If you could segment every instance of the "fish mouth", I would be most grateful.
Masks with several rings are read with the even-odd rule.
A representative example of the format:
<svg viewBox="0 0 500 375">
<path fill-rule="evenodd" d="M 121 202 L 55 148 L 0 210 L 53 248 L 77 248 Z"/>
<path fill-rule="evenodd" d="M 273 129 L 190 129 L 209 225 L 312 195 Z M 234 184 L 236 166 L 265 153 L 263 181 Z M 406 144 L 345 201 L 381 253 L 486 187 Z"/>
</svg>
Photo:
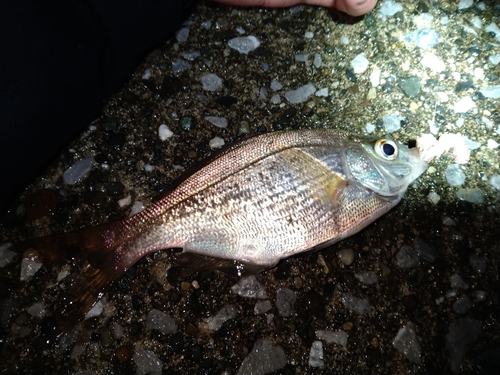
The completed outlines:
<svg viewBox="0 0 500 375">
<path fill-rule="evenodd" d="M 424 172 L 428 169 L 429 163 L 422 159 L 418 149 L 415 147 L 409 149 L 409 163 L 411 167 L 411 171 L 407 178 L 408 184 L 412 183 L 415 180 Z"/>
</svg>

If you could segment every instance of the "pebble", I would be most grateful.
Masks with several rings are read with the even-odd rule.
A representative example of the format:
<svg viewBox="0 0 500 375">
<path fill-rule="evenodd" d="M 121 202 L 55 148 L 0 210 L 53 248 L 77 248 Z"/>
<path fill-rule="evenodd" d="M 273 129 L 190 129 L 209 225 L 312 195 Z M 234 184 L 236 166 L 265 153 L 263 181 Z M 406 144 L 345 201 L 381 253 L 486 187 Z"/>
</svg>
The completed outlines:
<svg viewBox="0 0 500 375">
<path fill-rule="evenodd" d="M 354 73 L 359 74 L 363 73 L 367 70 L 369 63 L 369 61 L 363 53 L 359 54 L 352 60 L 350 64 L 353 69 Z"/>
<path fill-rule="evenodd" d="M 152 309 L 148 314 L 146 318 L 146 328 L 149 330 L 158 330 L 164 334 L 172 334 L 177 332 L 177 325 L 175 319 L 169 315 L 157 309 Z"/>
<path fill-rule="evenodd" d="M 392 115 L 383 116 L 383 119 L 382 119 L 385 130 L 389 133 L 395 132 L 401 128 L 401 123 L 405 118 L 405 117 L 394 114 Z"/>
<path fill-rule="evenodd" d="M 228 123 L 227 119 L 223 117 L 211 116 L 207 116 L 206 115 L 205 120 L 209 121 L 212 124 L 219 128 L 226 128 L 228 124 Z"/>
<path fill-rule="evenodd" d="M 103 311 L 107 301 L 106 302 L 106 297 L 102 297 L 92 308 L 91 310 L 87 312 L 85 316 L 85 320 L 87 320 L 95 317 L 101 315 Z"/>
<path fill-rule="evenodd" d="M 32 278 L 32 277 L 42 266 L 43 265 L 38 259 L 36 260 L 25 258 L 23 258 L 21 262 L 20 280 L 22 281 L 26 281 Z"/>
<path fill-rule="evenodd" d="M 2 268 L 12 261 L 12 259 L 16 256 L 16 252 L 12 251 L 8 249 L 13 245 L 10 243 L 5 243 L 0 245 L 0 268 Z"/>
<path fill-rule="evenodd" d="M 189 36 L 189 28 L 185 27 L 180 29 L 176 32 L 176 39 L 179 43 L 183 43 L 186 42 Z"/>
<path fill-rule="evenodd" d="M 424 28 L 417 30 L 404 35 L 403 38 L 406 42 L 413 44 L 420 48 L 425 49 L 432 48 L 440 42 L 441 38 L 439 33 L 435 30 L 431 28 Z"/>
<path fill-rule="evenodd" d="M 282 90 L 283 86 L 280 82 L 275 79 L 273 79 L 270 84 L 270 86 L 271 90 L 276 91 Z"/>
<path fill-rule="evenodd" d="M 403 10 L 403 8 L 401 4 L 393 0 L 385 0 L 385 1 L 381 3 L 381 5 L 377 14 L 378 17 L 385 21 L 387 17 L 390 17 Z"/>
<path fill-rule="evenodd" d="M 492 99 L 496 99 L 500 98 L 500 85 L 496 85 L 498 86 L 492 86 L 482 89 L 479 91 L 484 97 Z"/>
<path fill-rule="evenodd" d="M 288 317 L 292 315 L 294 311 L 294 308 L 297 297 L 296 293 L 292 290 L 287 288 L 279 288 L 276 293 L 276 307 L 280 316 L 284 317 Z"/>
<path fill-rule="evenodd" d="M 238 370 L 237 375 L 262 375 L 275 372 L 283 368 L 287 363 L 287 358 L 283 349 L 279 346 L 274 346 L 269 338 L 258 339 L 253 346 L 252 350 L 244 360 Z"/>
<path fill-rule="evenodd" d="M 378 278 L 376 274 L 372 271 L 368 271 L 366 272 L 356 273 L 354 274 L 355 278 L 361 282 L 366 285 L 372 285 L 378 282 Z"/>
<path fill-rule="evenodd" d="M 213 137 L 209 142 L 209 147 L 213 149 L 219 148 L 223 146 L 224 146 L 225 142 L 222 138 L 218 137 Z"/>
<path fill-rule="evenodd" d="M 422 57 L 421 61 L 420 61 L 423 67 L 428 68 L 435 73 L 438 73 L 445 70 L 445 65 L 443 61 L 439 58 L 433 54 L 429 53 L 427 53 Z"/>
<path fill-rule="evenodd" d="M 480 204 L 484 203 L 485 200 L 484 195 L 480 190 L 476 189 L 459 189 L 456 194 L 458 199 L 471 203 Z"/>
<path fill-rule="evenodd" d="M 191 68 L 191 64 L 185 60 L 179 59 L 171 63 L 172 71 L 175 74 L 185 71 Z"/>
<path fill-rule="evenodd" d="M 162 141 L 164 141 L 173 136 L 174 133 L 170 130 L 166 124 L 161 124 L 158 129 L 158 133 L 159 137 Z"/>
<path fill-rule="evenodd" d="M 243 54 L 247 54 L 252 51 L 256 50 L 260 45 L 260 41 L 254 36 L 246 36 L 242 37 L 237 37 L 229 40 L 228 42 L 228 46 L 233 49 L 234 49 Z"/>
<path fill-rule="evenodd" d="M 346 332 L 344 331 L 337 331 L 321 330 L 317 330 L 315 333 L 317 338 L 324 341 L 329 344 L 331 343 L 335 343 L 337 344 L 345 347 L 347 344 L 348 336 Z"/>
<path fill-rule="evenodd" d="M 131 357 L 131 353 L 130 349 L 126 346 L 119 346 L 115 351 L 115 357 L 121 362 L 126 362 L 130 361 Z"/>
<path fill-rule="evenodd" d="M 472 109 L 476 107 L 476 105 L 472 99 L 472 98 L 467 96 L 462 98 L 459 101 L 454 104 L 453 109 L 455 113 L 465 113 Z"/>
<path fill-rule="evenodd" d="M 94 157 L 89 157 L 78 161 L 67 169 L 63 174 L 63 180 L 65 184 L 71 185 L 75 184 L 81 180 L 91 171 L 94 161 Z"/>
<path fill-rule="evenodd" d="M 137 367 L 137 375 L 161 375 L 163 364 L 155 355 L 151 350 L 136 349 L 133 355 L 133 359 Z"/>
<path fill-rule="evenodd" d="M 219 330 L 226 321 L 236 318 L 237 308 L 233 305 L 228 305 L 219 310 L 218 313 L 214 316 L 203 319 L 213 331 Z"/>
<path fill-rule="evenodd" d="M 370 313 L 371 309 L 368 300 L 356 297 L 349 293 L 343 293 L 342 297 L 342 301 L 345 307 L 350 310 L 354 311 L 360 314 L 366 314 Z"/>
<path fill-rule="evenodd" d="M 446 171 L 445 172 L 445 176 L 448 183 L 452 186 L 461 186 L 465 181 L 466 176 L 459 164 L 454 164 L 452 165 L 447 167 Z"/>
<path fill-rule="evenodd" d="M 242 277 L 236 284 L 231 287 L 231 291 L 236 294 L 242 297 L 249 298 L 265 299 L 269 297 L 268 296 L 264 286 L 261 281 L 259 276 L 255 275 L 249 275 L 251 276 Z"/>
<path fill-rule="evenodd" d="M 352 249 L 348 248 L 344 249 L 342 249 L 337 252 L 338 257 L 341 262 L 345 265 L 348 266 L 352 264 L 354 260 L 354 252 Z"/>
<path fill-rule="evenodd" d="M 322 59 L 321 54 L 317 53 L 314 55 L 313 64 L 316 68 L 320 68 L 322 65 Z"/>
<path fill-rule="evenodd" d="M 411 268 L 415 267 L 419 262 L 419 257 L 418 255 L 410 246 L 406 245 L 402 245 L 400 250 L 396 255 L 396 260 L 399 267 L 404 269 Z"/>
<path fill-rule="evenodd" d="M 321 341 L 313 341 L 311 346 L 309 358 L 309 365 L 314 368 L 318 368 L 322 369 L 325 367 L 324 360 L 323 345 Z"/>
<path fill-rule="evenodd" d="M 256 302 L 254 308 L 254 313 L 257 315 L 263 314 L 272 309 L 272 305 L 270 301 L 269 300 L 265 300 Z"/>
<path fill-rule="evenodd" d="M 408 322 L 405 326 L 400 329 L 399 330 L 396 337 L 393 342 L 394 347 L 401 353 L 409 360 L 414 363 L 419 364 L 421 363 L 421 347 L 417 336 L 415 331 L 415 327 L 412 322 Z"/>
<path fill-rule="evenodd" d="M 495 188 L 499 190 L 500 190 L 500 175 L 496 174 L 498 175 L 493 175 L 490 179 L 489 183 Z"/>
<path fill-rule="evenodd" d="M 310 96 L 316 92 L 316 88 L 310 83 L 309 83 L 295 90 L 285 92 L 285 98 L 292 104 L 302 103 L 303 102 L 307 100 Z"/>
<path fill-rule="evenodd" d="M 196 126 L 196 118 L 193 116 L 187 115 L 189 116 L 182 116 L 184 117 L 180 118 L 179 123 L 180 127 L 185 131 L 192 131 Z"/>
<path fill-rule="evenodd" d="M 473 0 L 460 0 L 458 6 L 458 8 L 459 10 L 463 10 L 471 7 L 473 3 Z"/>
<path fill-rule="evenodd" d="M 211 73 L 203 76 L 202 75 L 201 81 L 204 90 L 211 91 L 213 92 L 218 90 L 222 85 L 222 79 L 216 75 Z"/>
<path fill-rule="evenodd" d="M 411 76 L 409 77 L 401 77 L 398 81 L 397 83 L 398 85 L 406 96 L 410 98 L 414 98 L 421 94 L 421 88 L 420 79 L 416 76 Z"/>
<path fill-rule="evenodd" d="M 37 302 L 27 308 L 26 311 L 32 316 L 39 318 L 41 318 L 47 315 L 47 310 L 44 303 L 42 302 Z"/>
<path fill-rule="evenodd" d="M 463 279 L 457 274 L 455 274 L 450 277 L 450 279 L 451 287 L 455 289 L 464 289 L 464 290 L 469 288 L 469 285 L 463 281 Z"/>
</svg>

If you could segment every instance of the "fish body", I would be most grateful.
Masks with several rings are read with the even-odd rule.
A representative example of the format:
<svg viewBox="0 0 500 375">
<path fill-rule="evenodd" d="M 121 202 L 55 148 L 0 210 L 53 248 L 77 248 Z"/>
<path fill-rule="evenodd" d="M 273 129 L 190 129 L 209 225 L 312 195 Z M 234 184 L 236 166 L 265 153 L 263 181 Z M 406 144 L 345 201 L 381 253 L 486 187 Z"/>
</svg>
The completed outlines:
<svg viewBox="0 0 500 375">
<path fill-rule="evenodd" d="M 60 332 L 67 330 L 96 303 L 107 287 L 146 254 L 162 249 L 183 248 L 179 262 L 189 270 L 212 268 L 239 275 L 258 272 L 271 267 L 280 260 L 301 252 L 328 246 L 359 231 L 395 206 L 401 199 L 408 187 L 427 167 L 427 163 L 419 159 L 417 151 L 389 139 L 369 141 L 349 137 L 332 130 L 301 130 L 264 134 L 239 142 L 217 155 L 212 161 L 179 184 L 173 191 L 142 212 L 122 221 L 58 235 L 44 237 L 27 241 L 21 248 L 32 248 L 39 251 L 44 261 L 57 261 L 76 254 L 88 262 L 69 290 L 69 295 L 59 312 L 68 321 L 58 328 Z"/>
</svg>

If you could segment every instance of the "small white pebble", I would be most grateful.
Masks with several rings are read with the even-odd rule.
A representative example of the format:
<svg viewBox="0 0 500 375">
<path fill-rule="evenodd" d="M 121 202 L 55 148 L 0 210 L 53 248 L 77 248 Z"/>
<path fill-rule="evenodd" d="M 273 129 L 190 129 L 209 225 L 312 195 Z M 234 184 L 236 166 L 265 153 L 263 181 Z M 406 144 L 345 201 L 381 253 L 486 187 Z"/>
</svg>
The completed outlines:
<svg viewBox="0 0 500 375">
<path fill-rule="evenodd" d="M 223 117 L 211 116 L 206 116 L 205 119 L 206 120 L 217 127 L 222 128 L 226 128 L 228 124 L 228 123 L 227 119 Z"/>
<path fill-rule="evenodd" d="M 491 149 L 497 148 L 500 144 L 499 143 L 492 139 L 488 139 L 487 143 L 487 147 Z"/>
<path fill-rule="evenodd" d="M 151 76 L 151 71 L 150 69 L 146 69 L 143 74 L 142 77 L 143 80 L 148 80 Z"/>
<path fill-rule="evenodd" d="M 127 197 L 123 198 L 118 201 L 119 206 L 122 207 L 127 206 L 131 204 L 131 197 L 129 194 Z"/>
<path fill-rule="evenodd" d="M 307 32 L 305 32 L 304 36 L 306 37 L 304 38 L 310 39 L 314 38 L 314 33 L 309 31 Z"/>
<path fill-rule="evenodd" d="M 139 201 L 135 201 L 133 205 L 132 206 L 131 211 L 129 215 L 130 216 L 132 216 L 140 212 L 146 208 L 143 203 Z"/>
<path fill-rule="evenodd" d="M 223 147 L 225 143 L 223 139 L 219 137 L 215 137 L 209 141 L 209 147 L 213 149 Z"/>
<path fill-rule="evenodd" d="M 161 124 L 158 129 L 158 133 L 159 137 L 162 141 L 164 141 L 169 138 L 173 136 L 173 132 L 170 130 L 166 124 Z"/>
<path fill-rule="evenodd" d="M 154 166 L 149 164 L 145 164 L 144 166 L 144 170 L 147 172 L 152 172 L 155 168 Z"/>
</svg>

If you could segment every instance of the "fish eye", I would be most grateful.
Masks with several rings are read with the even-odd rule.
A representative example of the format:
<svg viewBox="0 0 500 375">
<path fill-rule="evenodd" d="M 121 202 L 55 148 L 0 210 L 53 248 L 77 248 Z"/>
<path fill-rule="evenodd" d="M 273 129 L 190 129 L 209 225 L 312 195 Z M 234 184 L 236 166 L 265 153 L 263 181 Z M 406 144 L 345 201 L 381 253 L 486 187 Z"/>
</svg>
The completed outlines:
<svg viewBox="0 0 500 375">
<path fill-rule="evenodd" d="M 390 160 L 388 161 L 394 160 L 397 158 L 398 154 L 398 148 L 395 142 L 391 140 L 384 139 L 380 139 L 375 142 L 374 149 L 375 154 L 385 160 Z"/>
</svg>

